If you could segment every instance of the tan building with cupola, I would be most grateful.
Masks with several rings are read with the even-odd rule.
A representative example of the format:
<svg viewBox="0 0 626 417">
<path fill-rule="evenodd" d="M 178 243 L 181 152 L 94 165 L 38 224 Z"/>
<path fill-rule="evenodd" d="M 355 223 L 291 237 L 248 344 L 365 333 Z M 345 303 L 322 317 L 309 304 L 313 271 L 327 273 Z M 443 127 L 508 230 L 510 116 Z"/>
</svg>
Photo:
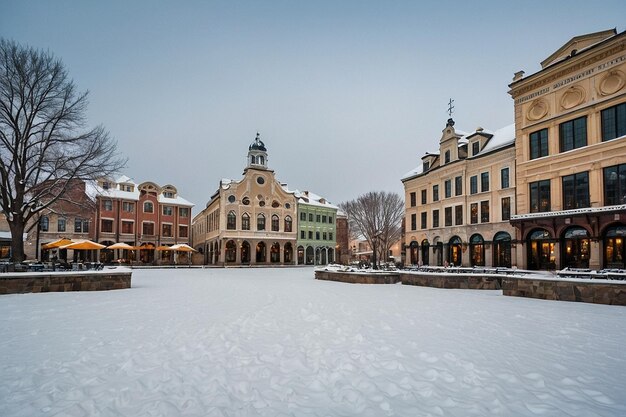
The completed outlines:
<svg viewBox="0 0 626 417">
<path fill-rule="evenodd" d="M 449 118 L 440 138 L 438 152 L 427 153 L 422 157 L 420 165 L 403 176 L 402 180 L 405 190 L 405 224 L 404 239 L 406 258 L 405 263 L 409 265 L 438 265 L 511 267 L 516 255 L 512 241 L 515 230 L 508 222 L 515 206 L 515 127 L 511 125 L 495 131 L 479 128 L 470 134 L 454 128 L 455 122 Z"/>
<path fill-rule="evenodd" d="M 509 93 L 514 98 L 516 137 L 515 153 L 517 170 L 516 185 L 516 213 L 511 220 L 516 229 L 517 247 L 517 265 L 526 269 L 599 268 L 626 268 L 626 92 L 626 33 L 610 30 L 575 37 L 544 60 L 539 71 L 527 76 L 521 71 L 515 74 Z"/>
<path fill-rule="evenodd" d="M 297 211 L 295 195 L 276 179 L 274 171 L 268 168 L 268 157 L 265 145 L 257 132 L 255 140 L 249 147 L 246 167 L 240 180 L 223 179 L 203 210 L 194 217 L 192 224 L 192 246 L 204 255 L 204 263 L 223 266 L 248 265 L 254 266 L 267 265 L 291 265 L 296 263 L 295 252 L 297 236 Z"/>
</svg>

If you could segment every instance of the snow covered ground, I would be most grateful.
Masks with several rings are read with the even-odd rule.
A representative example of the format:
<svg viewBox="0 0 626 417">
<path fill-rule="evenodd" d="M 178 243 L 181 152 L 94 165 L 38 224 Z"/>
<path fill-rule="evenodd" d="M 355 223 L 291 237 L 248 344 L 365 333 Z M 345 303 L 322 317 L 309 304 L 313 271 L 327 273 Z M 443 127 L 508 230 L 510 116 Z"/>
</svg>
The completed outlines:
<svg viewBox="0 0 626 417">
<path fill-rule="evenodd" d="M 282 269 L 134 270 L 132 289 L 99 292 L 6 295 L 0 297 L 0 416 L 388 416 L 626 416 L 626 308 L 622 307 L 504 297 L 500 291 L 446 290 L 398 285 L 355 285 L 313 280 L 313 269 Z"/>
</svg>

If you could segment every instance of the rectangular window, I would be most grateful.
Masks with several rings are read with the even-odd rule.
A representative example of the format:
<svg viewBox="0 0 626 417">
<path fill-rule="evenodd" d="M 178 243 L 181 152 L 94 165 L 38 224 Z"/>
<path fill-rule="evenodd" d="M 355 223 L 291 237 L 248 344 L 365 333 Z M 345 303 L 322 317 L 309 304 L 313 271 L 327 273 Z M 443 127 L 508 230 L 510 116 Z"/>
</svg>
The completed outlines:
<svg viewBox="0 0 626 417">
<path fill-rule="evenodd" d="M 470 178 L 470 194 L 474 194 L 478 193 L 477 178 L 477 176 L 473 176 L 471 177 Z"/>
<path fill-rule="evenodd" d="M 530 134 L 530 159 L 535 159 L 541 157 L 547 156 L 549 151 L 548 150 L 548 129 L 546 128 Z"/>
<path fill-rule="evenodd" d="M 426 229 L 427 227 L 427 212 L 423 212 L 422 214 L 421 212 L 421 229 Z"/>
<path fill-rule="evenodd" d="M 162 236 L 167 237 L 172 237 L 172 225 L 170 224 L 163 224 L 162 227 Z"/>
<path fill-rule="evenodd" d="M 481 192 L 488 192 L 489 190 L 489 173 L 487 172 L 483 172 L 485 173 L 481 173 Z"/>
<path fill-rule="evenodd" d="M 301 212 L 300 215 L 300 220 L 302 221 L 306 221 L 306 214 L 305 212 Z"/>
<path fill-rule="evenodd" d="M 314 218 L 312 213 L 309 213 L 308 217 L 308 221 L 311 222 L 313 222 L 313 218 Z"/>
<path fill-rule="evenodd" d="M 446 207 L 444 211 L 444 217 L 445 227 L 452 226 L 452 207 Z"/>
<path fill-rule="evenodd" d="M 44 216 L 39 219 L 39 227 L 40 231 L 42 231 L 47 232 L 49 229 L 49 218 L 46 216 Z"/>
<path fill-rule="evenodd" d="M 188 237 L 188 227 L 184 225 L 179 225 L 179 237 Z"/>
<path fill-rule="evenodd" d="M 313 239 L 313 233 L 312 231 L 308 231 L 308 239 L 311 240 Z"/>
<path fill-rule="evenodd" d="M 563 197 L 563 210 L 591 207 L 590 206 L 588 171 L 562 177 Z"/>
<path fill-rule="evenodd" d="M 89 233 L 89 220 L 82 220 L 82 229 L 83 233 Z"/>
<path fill-rule="evenodd" d="M 416 218 L 417 218 L 415 213 L 413 214 L 411 214 L 411 230 L 415 230 L 417 229 L 416 222 L 417 224 Z"/>
<path fill-rule="evenodd" d="M 566 122 L 559 125 L 560 151 L 563 152 L 582 147 L 587 145 L 587 133 L 586 116 Z"/>
<path fill-rule="evenodd" d="M 478 222 L 478 203 L 471 203 L 470 206 L 470 223 L 473 224 L 477 224 Z"/>
<path fill-rule="evenodd" d="M 480 150 L 480 142 L 478 141 L 476 141 L 472 143 L 472 156 L 474 156 L 478 154 Z"/>
<path fill-rule="evenodd" d="M 122 221 L 122 223 L 121 232 L 124 234 L 133 234 L 134 232 L 134 222 L 126 221 Z"/>
<path fill-rule="evenodd" d="M 604 168 L 604 203 L 606 206 L 615 205 L 626 204 L 626 164 L 619 165 Z"/>
<path fill-rule="evenodd" d="M 101 231 L 104 233 L 112 233 L 113 231 L 113 221 L 108 219 L 102 219 L 101 222 Z"/>
<path fill-rule="evenodd" d="M 327 240 L 327 232 L 323 232 L 322 235 L 322 240 Z"/>
<path fill-rule="evenodd" d="M 458 205 L 456 206 L 455 207 L 455 225 L 462 225 L 463 223 L 463 207 L 462 205 Z"/>
<path fill-rule="evenodd" d="M 434 202 L 439 201 L 439 186 L 437 185 L 433 185 L 433 200 Z"/>
<path fill-rule="evenodd" d="M 134 203 L 130 202 L 123 202 L 122 205 L 122 210 L 125 212 L 130 212 L 130 213 L 134 212 Z"/>
<path fill-rule="evenodd" d="M 315 234 L 316 236 L 316 240 L 320 240 L 320 232 L 318 231 L 317 230 Z"/>
<path fill-rule="evenodd" d="M 329 216 L 328 218 L 328 222 L 329 224 L 333 224 L 333 216 Z"/>
<path fill-rule="evenodd" d="M 545 212 L 550 211 L 550 180 L 543 180 L 535 182 L 529 184 L 530 194 L 530 213 L 541 212 Z"/>
<path fill-rule="evenodd" d="M 410 195 L 410 205 L 411 207 L 415 207 L 416 205 L 416 194 L 415 192 L 411 192 Z"/>
<path fill-rule="evenodd" d="M 144 222 L 142 225 L 142 234 L 145 235 L 154 235 L 154 223 L 150 222 Z"/>
<path fill-rule="evenodd" d="M 316 221 L 317 223 L 321 222 L 321 216 L 322 215 L 318 214 L 316 216 Z"/>
<path fill-rule="evenodd" d="M 302 239 L 306 239 L 306 231 L 302 230 L 300 234 L 300 238 Z"/>
<path fill-rule="evenodd" d="M 607 141 L 626 135 L 626 103 L 622 103 L 618 105 L 601 111 L 602 137 L 602 141 Z"/>
<path fill-rule="evenodd" d="M 451 192 L 451 180 L 446 180 L 444 184 L 445 188 L 445 198 L 450 198 L 452 193 Z"/>
<path fill-rule="evenodd" d="M 328 234 L 329 238 L 328 239 L 332 241 L 333 239 L 333 232 L 329 232 Z"/>
<path fill-rule="evenodd" d="M 432 220 L 433 224 L 433 228 L 438 228 L 439 226 L 439 210 L 437 209 L 438 210 L 433 210 L 433 218 Z"/>
<path fill-rule="evenodd" d="M 481 223 L 485 223 L 489 222 L 490 215 L 489 214 L 490 207 L 489 205 L 489 201 L 481 201 Z"/>
<path fill-rule="evenodd" d="M 106 211 L 112 211 L 112 201 L 110 200 L 103 200 L 103 210 Z"/>
<path fill-rule="evenodd" d="M 63 218 L 59 218 L 57 228 L 58 232 L 65 232 L 66 230 L 66 219 Z"/>
<path fill-rule="evenodd" d="M 163 206 L 162 213 L 163 211 L 163 215 L 167 216 L 171 216 L 173 213 L 173 207 L 171 206 Z"/>
<path fill-rule="evenodd" d="M 462 195 L 462 176 L 459 176 L 455 177 L 455 196 L 459 196 Z"/>
<path fill-rule="evenodd" d="M 511 201 L 510 197 L 509 197 L 502 198 L 501 203 L 502 220 L 505 221 L 510 220 L 511 210 Z"/>
<path fill-rule="evenodd" d="M 185 207 L 181 208 L 179 208 L 179 216 L 182 218 L 187 218 L 189 215 L 189 208 Z"/>
<path fill-rule="evenodd" d="M 509 188 L 509 169 L 508 167 L 506 168 L 501 169 L 501 188 L 504 189 Z"/>
<path fill-rule="evenodd" d="M 427 204 L 427 194 L 426 190 L 421 190 L 421 204 Z"/>
<path fill-rule="evenodd" d="M 322 223 L 326 223 L 327 221 L 327 217 L 326 215 L 322 215 Z"/>
</svg>

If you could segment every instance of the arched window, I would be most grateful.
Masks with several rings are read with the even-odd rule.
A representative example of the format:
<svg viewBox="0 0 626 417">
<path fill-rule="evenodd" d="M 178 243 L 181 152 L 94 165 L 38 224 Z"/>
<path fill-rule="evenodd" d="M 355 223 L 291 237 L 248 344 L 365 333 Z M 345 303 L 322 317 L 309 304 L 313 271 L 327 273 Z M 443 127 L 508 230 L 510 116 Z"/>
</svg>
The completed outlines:
<svg viewBox="0 0 626 417">
<path fill-rule="evenodd" d="M 305 251 L 303 246 L 298 246 L 297 251 L 297 261 L 298 265 L 301 265 L 305 263 L 305 255 L 304 257 Z"/>
<path fill-rule="evenodd" d="M 265 161 L 263 156 L 261 155 L 257 157 L 258 164 L 263 165 L 265 164 Z"/>
<path fill-rule="evenodd" d="M 244 213 L 242 216 L 242 230 L 250 230 L 250 217 L 248 213 Z"/>
<path fill-rule="evenodd" d="M 284 263 L 287 264 L 292 262 L 293 258 L 293 251 L 292 244 L 288 242 L 284 244 Z"/>
<path fill-rule="evenodd" d="M 262 231 L 265 230 L 265 217 L 262 213 L 257 216 L 257 229 L 258 231 Z"/>
<path fill-rule="evenodd" d="M 409 246 L 410 250 L 410 264 L 415 265 L 417 265 L 419 261 L 418 259 L 418 255 L 419 245 L 417 241 L 411 241 Z"/>
<path fill-rule="evenodd" d="M 145 201 L 143 207 L 143 212 L 146 213 L 153 213 L 154 211 L 154 207 L 152 202 L 148 201 Z"/>
<path fill-rule="evenodd" d="M 566 229 L 561 240 L 562 260 L 561 268 L 567 267 L 576 268 L 589 268 L 590 246 L 590 236 L 587 230 L 581 227 L 575 226 Z"/>
<path fill-rule="evenodd" d="M 528 269 L 535 270 L 541 270 L 556 269 L 556 256 L 554 252 L 554 241 L 548 231 L 544 229 L 536 229 L 528 235 L 527 242 L 528 253 L 527 256 Z"/>
<path fill-rule="evenodd" d="M 313 265 L 314 263 L 314 251 L 313 247 L 309 246 L 306 249 L 306 264 L 309 265 Z"/>
<path fill-rule="evenodd" d="M 264 242 L 259 242 L 256 247 L 256 262 L 258 263 L 262 263 L 266 262 L 266 246 Z"/>
<path fill-rule="evenodd" d="M 493 239 L 493 266 L 498 267 L 502 267 L 511 268 L 511 237 L 509 233 L 505 232 L 497 232 Z"/>
<path fill-rule="evenodd" d="M 604 268 L 613 268 L 626 269 L 626 247 L 625 243 L 626 237 L 626 226 L 622 225 L 617 225 L 609 228 L 605 231 L 604 238 Z"/>
<path fill-rule="evenodd" d="M 225 261 L 228 262 L 235 262 L 236 260 L 236 254 L 237 248 L 236 244 L 233 240 L 229 240 L 226 244 L 226 248 L 225 257 L 226 257 Z"/>
<path fill-rule="evenodd" d="M 484 251 L 484 241 L 483 237 L 479 234 L 473 234 L 470 239 L 470 248 L 471 266 L 485 266 Z"/>
<path fill-rule="evenodd" d="M 292 220 L 291 216 L 286 216 L 284 222 L 284 232 L 292 232 Z"/>
<path fill-rule="evenodd" d="M 462 244 L 461 239 L 457 236 L 455 236 L 450 239 L 449 244 L 449 264 L 455 266 L 461 266 L 462 262 Z"/>
<path fill-rule="evenodd" d="M 275 231 L 275 232 L 279 231 L 279 219 L 278 215 L 274 214 L 271 218 L 271 231 Z"/>
<path fill-rule="evenodd" d="M 234 211 L 230 211 L 227 216 L 227 230 L 235 230 L 236 228 L 236 215 Z"/>
<path fill-rule="evenodd" d="M 250 245 L 247 241 L 243 241 L 241 247 L 241 263 L 244 264 L 249 264 L 250 262 Z"/>
<path fill-rule="evenodd" d="M 272 263 L 276 263 L 280 262 L 280 245 L 278 242 L 274 242 L 270 250 L 270 260 Z"/>
<path fill-rule="evenodd" d="M 421 243 L 421 247 L 422 263 L 424 265 L 429 265 L 429 251 L 430 245 L 428 240 L 424 239 Z"/>
</svg>

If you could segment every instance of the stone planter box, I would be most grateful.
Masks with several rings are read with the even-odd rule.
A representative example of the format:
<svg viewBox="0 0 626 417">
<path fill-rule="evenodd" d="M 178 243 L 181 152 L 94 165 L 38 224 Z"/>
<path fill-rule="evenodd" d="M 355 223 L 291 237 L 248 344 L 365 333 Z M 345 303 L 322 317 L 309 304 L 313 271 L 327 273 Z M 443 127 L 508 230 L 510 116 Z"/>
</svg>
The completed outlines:
<svg viewBox="0 0 626 417">
<path fill-rule="evenodd" d="M 571 301 L 626 306 L 626 281 L 593 280 L 573 279 L 543 279 L 535 277 L 504 277 L 502 286 L 504 295 L 524 297 L 551 300 Z"/>
<path fill-rule="evenodd" d="M 315 270 L 315 278 L 319 280 L 325 280 L 357 284 L 395 284 L 401 282 L 400 274 L 396 272 L 367 273 L 361 272 L 348 272 Z"/>
<path fill-rule="evenodd" d="M 84 291 L 94 291 L 120 289 L 130 288 L 132 272 L 127 270 L 123 271 L 103 270 L 104 271 L 78 272 L 22 273 L 14 274 L 8 273 L 0 275 L 0 294 L 51 292 Z"/>
<path fill-rule="evenodd" d="M 455 289 L 470 289 L 493 290 L 500 290 L 503 276 L 494 274 L 442 273 L 406 272 L 402 272 L 400 275 L 403 284 L 438 288 Z"/>
</svg>

